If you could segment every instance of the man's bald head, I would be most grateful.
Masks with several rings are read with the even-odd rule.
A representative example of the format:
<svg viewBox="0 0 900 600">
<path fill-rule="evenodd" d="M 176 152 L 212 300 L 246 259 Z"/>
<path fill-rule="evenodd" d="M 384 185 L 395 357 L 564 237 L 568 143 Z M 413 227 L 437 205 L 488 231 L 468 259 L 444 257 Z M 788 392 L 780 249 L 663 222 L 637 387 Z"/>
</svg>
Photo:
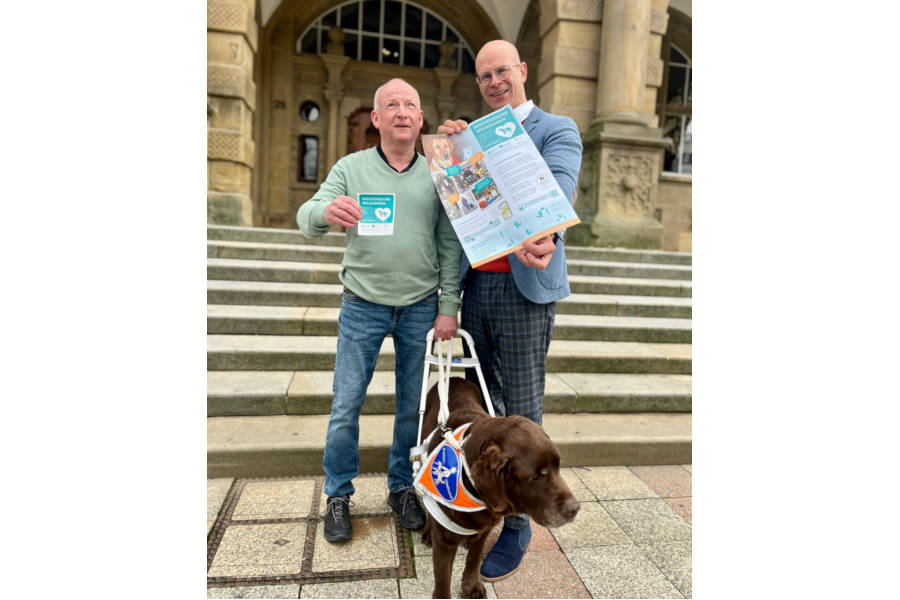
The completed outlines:
<svg viewBox="0 0 900 600">
<path fill-rule="evenodd" d="M 379 110 L 379 100 L 383 92 L 387 93 L 387 92 L 406 89 L 411 91 L 415 95 L 417 107 L 421 108 L 421 104 L 417 90 L 412 85 L 400 78 L 394 78 L 378 87 L 375 92 L 373 102 L 373 110 Z"/>
<path fill-rule="evenodd" d="M 478 63 L 478 58 L 485 54 L 490 55 L 494 55 L 499 53 L 507 57 L 514 62 L 510 64 L 515 64 L 521 62 L 518 51 L 514 44 L 502 39 L 488 42 L 480 49 L 476 57 L 476 67 Z"/>
</svg>

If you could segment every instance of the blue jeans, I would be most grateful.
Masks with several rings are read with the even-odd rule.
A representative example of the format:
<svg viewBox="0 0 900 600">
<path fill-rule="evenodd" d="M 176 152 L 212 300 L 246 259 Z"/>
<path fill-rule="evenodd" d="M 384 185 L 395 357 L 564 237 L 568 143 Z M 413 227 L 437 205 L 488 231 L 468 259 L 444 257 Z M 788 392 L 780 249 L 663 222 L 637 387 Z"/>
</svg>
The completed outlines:
<svg viewBox="0 0 900 600">
<path fill-rule="evenodd" d="M 352 481 L 359 473 L 359 416 L 383 340 L 388 334 L 392 334 L 396 357 L 395 376 L 396 403 L 393 442 L 389 456 L 388 487 L 393 492 L 412 485 L 412 467 L 408 453 L 416 441 L 427 332 L 432 328 L 438 311 L 438 292 L 417 303 L 403 308 L 371 303 L 345 289 L 342 296 L 337 350 L 333 385 L 334 397 L 328 426 L 323 463 L 325 475 L 324 492 L 328 497 L 352 494 L 355 490 Z"/>
</svg>

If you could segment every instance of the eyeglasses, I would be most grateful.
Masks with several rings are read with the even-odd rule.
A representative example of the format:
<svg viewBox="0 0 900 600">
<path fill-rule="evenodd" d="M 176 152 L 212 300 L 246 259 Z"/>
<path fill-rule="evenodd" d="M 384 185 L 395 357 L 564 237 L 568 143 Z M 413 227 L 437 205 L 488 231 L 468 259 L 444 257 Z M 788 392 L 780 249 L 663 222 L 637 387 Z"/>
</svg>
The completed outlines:
<svg viewBox="0 0 900 600">
<path fill-rule="evenodd" d="M 486 86 L 490 84 L 492 75 L 496 77 L 499 81 L 504 81 L 508 79 L 512 68 L 520 66 L 523 63 L 519 63 L 514 65 L 505 65 L 498 68 L 491 72 L 486 72 L 478 74 L 475 78 L 476 82 L 481 86 Z"/>
</svg>

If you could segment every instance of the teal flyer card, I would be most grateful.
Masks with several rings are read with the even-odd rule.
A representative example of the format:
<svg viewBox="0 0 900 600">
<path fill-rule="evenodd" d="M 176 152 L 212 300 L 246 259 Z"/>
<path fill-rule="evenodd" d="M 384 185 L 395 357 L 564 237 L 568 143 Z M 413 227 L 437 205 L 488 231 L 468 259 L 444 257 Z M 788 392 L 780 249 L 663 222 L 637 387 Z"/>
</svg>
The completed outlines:
<svg viewBox="0 0 900 600">
<path fill-rule="evenodd" d="M 396 208 L 394 193 L 359 193 L 358 202 L 362 210 L 362 217 L 357 225 L 357 233 L 361 236 L 381 236 L 393 234 Z"/>
</svg>

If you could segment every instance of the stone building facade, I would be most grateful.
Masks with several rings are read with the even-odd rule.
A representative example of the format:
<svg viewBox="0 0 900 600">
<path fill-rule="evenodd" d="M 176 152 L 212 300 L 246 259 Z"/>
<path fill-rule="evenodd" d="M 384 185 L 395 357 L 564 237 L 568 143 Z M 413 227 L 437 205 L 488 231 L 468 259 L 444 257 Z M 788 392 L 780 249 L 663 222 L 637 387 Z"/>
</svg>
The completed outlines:
<svg viewBox="0 0 900 600">
<path fill-rule="evenodd" d="M 569 232 L 577 244 L 690 250 L 691 211 L 690 0 L 535 0 L 516 2 L 489 0 L 208 0 L 208 221 L 212 223 L 293 228 L 297 208 L 314 194 L 333 164 L 345 154 L 376 144 L 379 136 L 368 120 L 375 88 L 394 76 L 408 80 L 420 93 L 428 133 L 446 118 L 477 118 L 488 112 L 474 81 L 474 55 L 485 42 L 501 38 L 515 43 L 528 66 L 527 94 L 545 110 L 573 118 L 582 134 L 584 153 L 575 208 L 583 222 Z"/>
</svg>

